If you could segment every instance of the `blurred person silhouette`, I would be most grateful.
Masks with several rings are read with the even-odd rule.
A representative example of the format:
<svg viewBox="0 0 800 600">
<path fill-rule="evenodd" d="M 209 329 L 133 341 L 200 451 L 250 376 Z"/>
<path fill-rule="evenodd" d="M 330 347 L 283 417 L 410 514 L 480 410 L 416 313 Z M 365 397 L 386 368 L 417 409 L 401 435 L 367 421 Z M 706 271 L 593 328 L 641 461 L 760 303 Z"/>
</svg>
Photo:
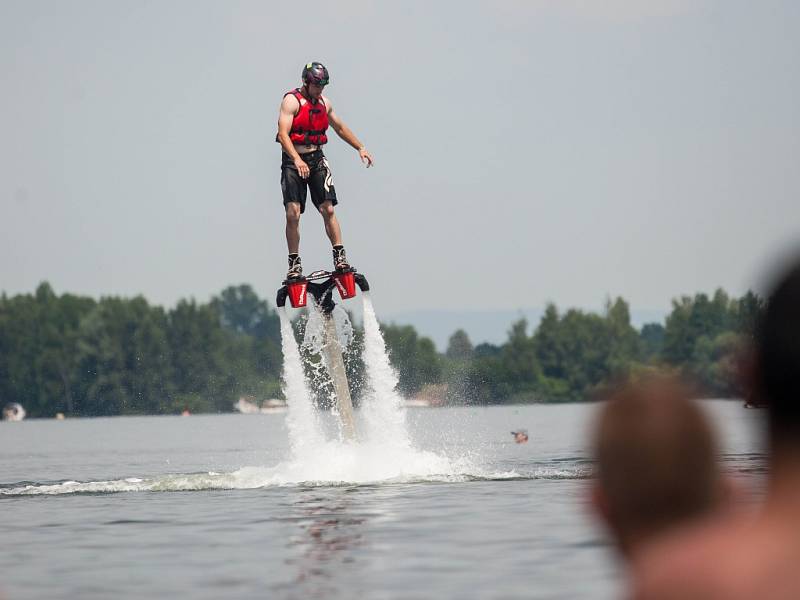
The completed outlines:
<svg viewBox="0 0 800 600">
<path fill-rule="evenodd" d="M 653 376 L 642 381 L 617 388 L 609 395 L 596 421 L 593 442 L 596 472 L 591 494 L 592 505 L 609 529 L 622 554 L 633 567 L 642 548 L 661 536 L 677 528 L 684 527 L 708 515 L 721 505 L 728 492 L 716 460 L 717 445 L 715 434 L 700 407 L 692 400 L 689 388 L 677 379 L 664 376 Z"/>
<path fill-rule="evenodd" d="M 651 547 L 640 563 L 634 597 L 644 600 L 657 599 L 800 599 L 800 261 L 796 261 L 779 281 L 768 298 L 766 309 L 757 328 L 753 367 L 749 377 L 753 398 L 766 405 L 768 428 L 769 470 L 765 500 L 754 515 L 730 514 L 713 519 Z"/>
</svg>

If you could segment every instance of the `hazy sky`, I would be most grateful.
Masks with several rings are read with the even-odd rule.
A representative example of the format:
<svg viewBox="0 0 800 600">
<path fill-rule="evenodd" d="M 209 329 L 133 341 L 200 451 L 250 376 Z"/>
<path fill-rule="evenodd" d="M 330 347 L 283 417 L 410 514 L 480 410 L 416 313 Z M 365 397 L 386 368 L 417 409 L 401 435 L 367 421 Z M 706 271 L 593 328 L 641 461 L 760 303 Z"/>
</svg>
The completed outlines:
<svg viewBox="0 0 800 600">
<path fill-rule="evenodd" d="M 78 1 L 0 1 L 0 290 L 27 293 L 45 279 L 60 293 L 143 295 L 165 306 L 189 295 L 203 301 L 229 284 L 252 283 L 261 295 L 272 298 L 286 271 L 284 220 L 279 184 L 279 146 L 273 141 L 281 94 L 298 84 L 303 63 L 319 59 L 330 68 L 329 94 L 338 112 L 375 155 L 375 169 L 364 170 L 355 152 L 335 136 L 327 150 L 341 204 L 338 211 L 351 261 L 369 277 L 379 313 L 422 308 L 509 309 L 544 305 L 600 307 L 607 295 L 622 295 L 638 308 L 665 309 L 674 296 L 722 287 L 737 295 L 755 283 L 777 252 L 800 239 L 800 35 L 799 1 L 566 0 L 459 2 L 388 2 Z M 303 220 L 301 251 L 307 271 L 330 266 L 330 252 L 319 215 L 308 210 Z"/>
</svg>

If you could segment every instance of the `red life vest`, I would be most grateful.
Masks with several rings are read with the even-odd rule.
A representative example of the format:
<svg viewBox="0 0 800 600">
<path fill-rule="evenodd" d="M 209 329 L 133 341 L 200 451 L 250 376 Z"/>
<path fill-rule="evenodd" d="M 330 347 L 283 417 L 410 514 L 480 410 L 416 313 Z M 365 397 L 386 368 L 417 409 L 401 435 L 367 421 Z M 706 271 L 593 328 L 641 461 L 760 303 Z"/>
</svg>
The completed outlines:
<svg viewBox="0 0 800 600">
<path fill-rule="evenodd" d="M 300 104 L 300 108 L 294 117 L 290 131 L 290 139 L 294 144 L 303 145 L 322 145 L 328 142 L 326 134 L 329 123 L 326 105 L 322 99 L 314 103 L 303 96 L 299 88 L 285 94 L 293 94 Z"/>
</svg>

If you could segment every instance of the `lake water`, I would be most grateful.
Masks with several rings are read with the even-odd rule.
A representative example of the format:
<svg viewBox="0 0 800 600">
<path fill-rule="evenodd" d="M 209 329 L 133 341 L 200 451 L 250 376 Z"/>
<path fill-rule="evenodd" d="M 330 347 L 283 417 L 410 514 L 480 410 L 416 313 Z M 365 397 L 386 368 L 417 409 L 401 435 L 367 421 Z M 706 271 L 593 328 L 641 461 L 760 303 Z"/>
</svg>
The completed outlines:
<svg viewBox="0 0 800 600">
<path fill-rule="evenodd" d="M 586 433 L 596 405 L 572 404 L 474 408 L 408 409 L 405 414 L 410 445 L 402 451 L 373 438 L 361 444 L 330 443 L 297 456 L 290 446 L 286 415 L 229 415 L 0 422 L 0 598 L 186 598 L 619 598 L 623 583 L 611 546 L 586 509 L 587 476 L 592 468 L 585 449 Z M 731 401 L 704 401 L 722 435 L 724 467 L 748 485 L 760 485 L 765 467 L 758 434 L 763 414 Z M 509 431 L 527 427 L 531 440 L 526 444 L 514 444 Z M 332 415 L 323 414 L 321 427 L 333 430 Z"/>
</svg>

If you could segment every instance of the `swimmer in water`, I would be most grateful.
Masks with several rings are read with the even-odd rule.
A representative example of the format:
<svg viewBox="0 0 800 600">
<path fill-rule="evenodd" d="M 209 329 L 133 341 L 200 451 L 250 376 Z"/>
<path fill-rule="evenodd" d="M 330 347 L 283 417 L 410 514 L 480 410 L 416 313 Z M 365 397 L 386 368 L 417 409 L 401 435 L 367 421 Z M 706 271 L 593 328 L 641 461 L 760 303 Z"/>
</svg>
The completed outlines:
<svg viewBox="0 0 800 600">
<path fill-rule="evenodd" d="M 519 444 L 528 442 L 529 437 L 526 429 L 521 429 L 517 431 L 512 431 L 511 433 L 514 437 L 514 441 Z"/>
</svg>

